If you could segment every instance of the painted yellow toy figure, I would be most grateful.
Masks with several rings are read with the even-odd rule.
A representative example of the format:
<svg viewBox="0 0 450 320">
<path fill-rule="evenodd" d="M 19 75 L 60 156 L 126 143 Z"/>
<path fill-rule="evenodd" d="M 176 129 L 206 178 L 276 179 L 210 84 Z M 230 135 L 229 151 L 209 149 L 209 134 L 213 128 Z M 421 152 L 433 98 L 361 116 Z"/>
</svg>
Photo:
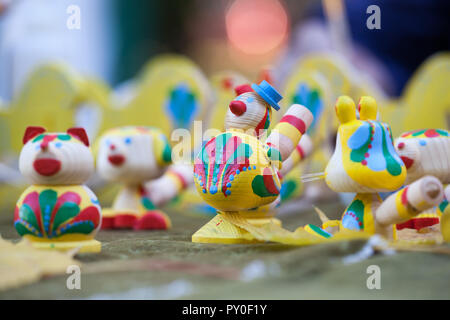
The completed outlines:
<svg viewBox="0 0 450 320">
<path fill-rule="evenodd" d="M 425 176 L 388 197 L 384 202 L 377 193 L 397 190 L 404 185 L 406 177 L 406 167 L 395 150 L 389 125 L 376 121 L 377 113 L 376 101 L 372 98 L 366 96 L 361 98 L 358 105 L 359 119 L 357 117 L 355 105 L 352 99 L 346 96 L 342 96 L 337 99 L 336 113 L 340 123 L 338 131 L 335 151 L 326 168 L 325 177 L 327 185 L 336 192 L 352 192 L 357 193 L 351 204 L 347 207 L 340 221 L 329 221 L 323 225 L 323 229 L 309 225 L 306 230 L 325 237 L 331 237 L 332 233 L 339 229 L 361 230 L 371 234 L 378 233 L 388 238 L 396 238 L 394 224 L 408 220 L 424 210 L 431 208 L 441 202 L 443 197 L 443 190 L 441 182 L 433 176 Z"/>
<path fill-rule="evenodd" d="M 101 209 L 94 193 L 83 184 L 94 171 L 94 162 L 86 132 L 83 128 L 72 128 L 63 133 L 50 133 L 41 127 L 28 127 L 23 138 L 24 145 L 20 155 L 19 164 L 20 172 L 33 184 L 23 192 L 17 203 L 14 216 L 14 224 L 17 231 L 21 236 L 30 240 L 33 245 L 38 248 L 66 250 L 77 248 L 82 252 L 99 252 L 102 244 L 93 238 L 100 227 L 101 219 Z"/>
<path fill-rule="evenodd" d="M 136 230 L 147 229 L 168 229 L 171 225 L 169 217 L 161 211 L 157 210 L 150 197 L 145 183 L 160 177 L 166 172 L 167 167 L 171 162 L 171 149 L 166 137 L 160 130 L 151 127 L 137 126 L 130 126 L 111 129 L 104 133 L 99 140 L 97 162 L 97 169 L 101 177 L 108 181 L 122 183 L 122 188 L 114 201 L 112 208 L 104 210 L 102 228 L 132 228 Z"/>
<path fill-rule="evenodd" d="M 442 129 L 424 129 L 403 133 L 395 142 L 396 149 L 407 169 L 407 174 L 406 183 L 411 183 L 421 178 L 426 175 L 431 175 L 437 178 L 444 184 L 450 184 L 450 133 Z M 419 230 L 425 227 L 439 223 L 442 217 L 441 225 L 444 237 L 448 241 L 450 241 L 450 228 L 449 224 L 450 208 L 448 204 L 450 192 L 450 188 L 448 185 L 444 194 L 444 199 L 437 207 L 420 214 L 414 218 L 405 222 L 397 226 L 397 229 L 412 228 Z"/>
<path fill-rule="evenodd" d="M 278 103 L 282 97 L 268 82 L 262 81 L 260 85 L 244 86 L 237 88 L 240 95 L 230 103 L 226 116 L 225 125 L 226 131 L 214 137 L 205 144 L 195 159 L 194 164 L 194 180 L 198 191 L 206 203 L 218 210 L 217 216 L 195 233 L 192 237 L 192 242 L 235 243 L 243 243 L 255 240 L 247 231 L 226 220 L 226 214 L 235 214 L 250 223 L 257 225 L 273 222 L 280 223 L 271 216 L 273 211 L 257 209 L 272 203 L 277 199 L 280 193 L 280 184 L 279 173 L 283 160 L 288 159 L 313 119 L 312 113 L 305 107 L 300 105 L 292 105 L 278 124 L 272 131 L 266 141 L 262 141 L 264 133 L 268 129 L 272 115 L 271 107 L 279 111 Z"/>
</svg>

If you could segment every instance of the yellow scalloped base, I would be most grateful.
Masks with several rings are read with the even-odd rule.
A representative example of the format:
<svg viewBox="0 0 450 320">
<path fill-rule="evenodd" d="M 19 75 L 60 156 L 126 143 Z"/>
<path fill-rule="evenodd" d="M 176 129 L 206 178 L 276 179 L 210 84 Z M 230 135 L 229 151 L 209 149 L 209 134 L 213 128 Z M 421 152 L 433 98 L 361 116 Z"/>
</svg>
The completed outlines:
<svg viewBox="0 0 450 320">
<path fill-rule="evenodd" d="M 69 241 L 45 241 L 41 240 L 37 241 L 30 236 L 24 236 L 30 243 L 34 248 L 50 250 L 54 249 L 60 251 L 67 251 L 79 248 L 79 253 L 96 253 L 101 252 L 101 243 L 97 240 L 93 239 L 89 240 Z"/>
<path fill-rule="evenodd" d="M 211 243 L 234 244 L 256 243 L 263 242 L 256 239 L 247 231 L 225 220 L 218 214 L 210 221 L 198 230 L 192 237 L 192 242 L 199 243 Z M 257 224 L 270 222 L 272 220 L 273 222 L 281 225 L 281 222 L 277 219 L 253 219 L 253 224 L 255 220 Z M 256 221 L 258 220 L 265 220 L 263 221 Z"/>
</svg>

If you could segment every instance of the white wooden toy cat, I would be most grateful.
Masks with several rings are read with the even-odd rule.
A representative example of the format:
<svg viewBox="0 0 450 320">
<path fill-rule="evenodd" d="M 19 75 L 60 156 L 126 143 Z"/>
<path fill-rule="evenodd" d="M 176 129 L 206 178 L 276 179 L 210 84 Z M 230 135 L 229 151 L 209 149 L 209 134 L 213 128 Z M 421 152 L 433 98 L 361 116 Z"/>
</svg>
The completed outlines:
<svg viewBox="0 0 450 320">
<path fill-rule="evenodd" d="M 119 183 L 123 186 L 115 199 L 112 208 L 104 210 L 103 221 L 103 228 L 132 228 L 136 230 L 147 229 L 168 229 L 172 225 L 169 217 L 164 213 L 156 208 L 150 197 L 146 183 L 162 176 L 171 162 L 171 148 L 165 135 L 158 129 L 152 127 L 136 126 L 128 126 L 110 129 L 100 137 L 98 148 L 97 165 L 98 172 L 103 179 L 112 182 Z"/>
<path fill-rule="evenodd" d="M 94 171 L 94 162 L 86 132 L 83 128 L 72 128 L 63 133 L 49 133 L 44 128 L 31 126 L 26 129 L 23 139 L 24 146 L 20 154 L 19 165 L 20 171 L 32 185 L 23 192 L 17 203 L 14 215 L 14 225 L 18 233 L 25 238 L 29 239 L 34 246 L 40 248 L 54 248 L 64 250 L 78 248 L 82 251 L 97 252 L 101 250 L 101 244 L 93 238 L 101 225 L 101 208 L 95 195 L 84 183 Z"/>
</svg>

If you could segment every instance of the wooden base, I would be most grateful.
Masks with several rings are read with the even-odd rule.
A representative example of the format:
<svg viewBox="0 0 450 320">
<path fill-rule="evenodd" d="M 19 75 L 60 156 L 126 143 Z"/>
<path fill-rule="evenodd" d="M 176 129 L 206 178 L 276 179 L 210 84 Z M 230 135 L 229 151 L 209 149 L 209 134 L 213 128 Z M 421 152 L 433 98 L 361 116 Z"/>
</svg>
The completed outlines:
<svg viewBox="0 0 450 320">
<path fill-rule="evenodd" d="M 101 243 L 95 239 L 74 241 L 57 241 L 45 240 L 47 241 L 40 240 L 36 241 L 33 236 L 26 235 L 24 238 L 28 239 L 33 247 L 39 249 L 53 250 L 64 251 L 69 251 L 74 249 L 79 248 L 79 253 L 97 253 L 101 251 Z"/>
<path fill-rule="evenodd" d="M 219 214 L 197 231 L 192 237 L 192 242 L 199 243 L 211 243 L 234 244 L 257 243 L 263 242 L 256 239 L 247 231 L 225 220 Z M 271 222 L 281 226 L 281 221 L 274 218 L 265 218 L 263 219 L 248 219 L 247 221 L 254 225 L 259 226 Z"/>
</svg>

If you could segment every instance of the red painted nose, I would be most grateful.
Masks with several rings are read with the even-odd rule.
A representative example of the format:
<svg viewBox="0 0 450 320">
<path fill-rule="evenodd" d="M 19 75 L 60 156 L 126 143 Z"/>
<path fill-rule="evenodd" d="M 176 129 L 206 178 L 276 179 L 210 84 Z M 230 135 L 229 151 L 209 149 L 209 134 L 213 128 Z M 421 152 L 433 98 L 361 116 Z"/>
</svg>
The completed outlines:
<svg viewBox="0 0 450 320">
<path fill-rule="evenodd" d="M 40 144 L 40 148 L 43 150 L 46 150 L 48 147 L 49 143 L 48 141 L 44 141 Z"/>
<path fill-rule="evenodd" d="M 111 150 L 115 150 L 116 149 L 115 145 L 111 144 L 110 147 Z"/>
<path fill-rule="evenodd" d="M 245 103 L 241 101 L 234 100 L 230 102 L 229 109 L 230 107 L 231 112 L 237 116 L 241 116 L 246 111 L 246 107 Z"/>
</svg>

